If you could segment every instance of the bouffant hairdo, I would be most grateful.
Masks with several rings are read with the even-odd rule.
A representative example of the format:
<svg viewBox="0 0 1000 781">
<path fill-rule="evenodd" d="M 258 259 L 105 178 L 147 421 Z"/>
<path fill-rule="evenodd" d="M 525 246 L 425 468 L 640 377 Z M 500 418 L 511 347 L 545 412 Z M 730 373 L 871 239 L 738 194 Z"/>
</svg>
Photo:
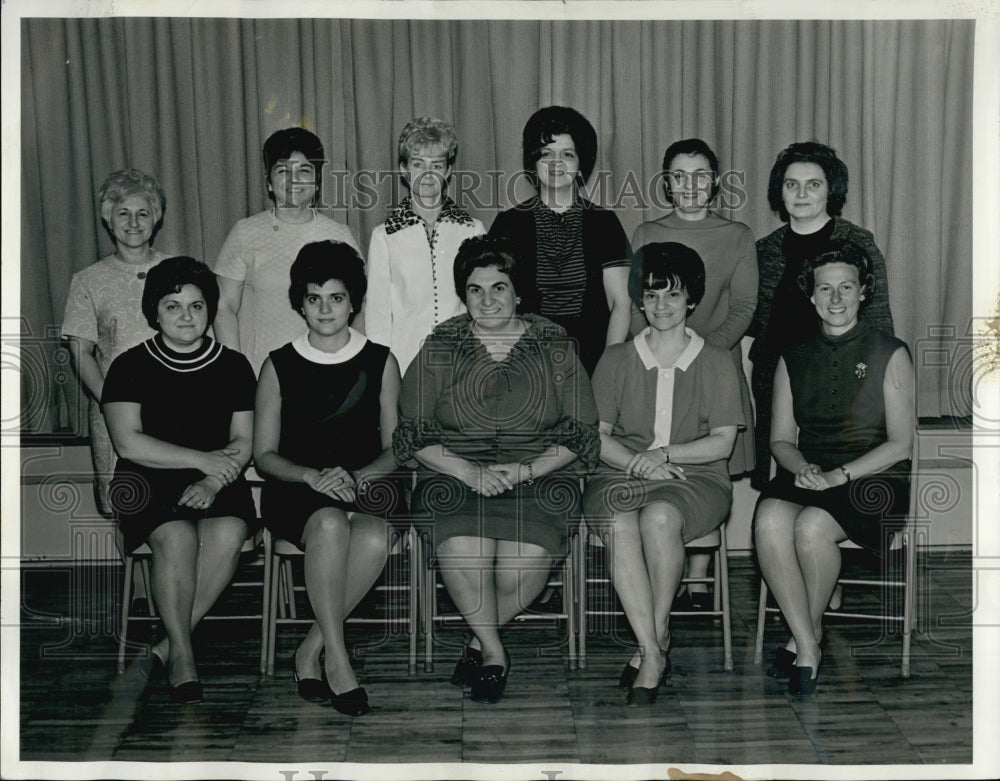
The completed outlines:
<svg viewBox="0 0 1000 781">
<path fill-rule="evenodd" d="M 353 323 L 353 319 L 360 310 L 367 290 L 367 281 L 363 262 L 355 250 L 349 245 L 340 241 L 326 240 L 303 245 L 290 269 L 289 301 L 293 309 L 301 315 L 305 296 L 310 283 L 321 286 L 332 279 L 341 281 L 349 294 L 352 311 L 349 321 Z"/>
<path fill-rule="evenodd" d="M 690 247 L 676 242 L 654 242 L 641 247 L 636 251 L 629 282 L 630 297 L 639 309 L 643 310 L 643 295 L 646 290 L 675 289 L 684 289 L 688 295 L 688 303 L 696 305 L 702 300 L 705 290 L 705 267 L 700 255 Z"/>
<path fill-rule="evenodd" d="M 720 183 L 719 174 L 720 174 L 718 157 L 705 141 L 699 138 L 690 138 L 673 142 L 665 151 L 662 163 L 662 175 L 666 177 L 671 164 L 678 155 L 703 155 L 708 160 L 710 169 L 714 175 L 713 184 L 710 195 L 710 199 L 714 199 L 719 191 Z M 666 188 L 665 195 L 668 202 L 673 204 L 671 189 L 669 183 L 665 181 Z"/>
<path fill-rule="evenodd" d="M 408 165 L 411 156 L 425 149 L 438 147 L 444 150 L 448 168 L 453 165 L 457 156 L 458 146 L 458 138 L 455 129 L 451 124 L 439 119 L 425 116 L 412 119 L 404 127 L 400 135 L 398 143 L 398 165 Z"/>
<path fill-rule="evenodd" d="M 144 197 L 149 205 L 154 223 L 154 234 L 161 224 L 166 203 L 165 194 L 155 178 L 135 168 L 128 168 L 116 171 L 109 175 L 99 189 L 98 198 L 102 219 L 109 230 L 113 209 L 119 204 L 135 194 Z"/>
<path fill-rule="evenodd" d="M 151 328 L 161 330 L 157 319 L 159 302 L 166 296 L 177 293 L 186 285 L 190 284 L 198 288 L 205 300 L 208 316 L 208 326 L 213 323 L 217 313 L 220 294 L 215 274 L 204 264 L 191 257 L 185 256 L 178 256 L 163 260 L 148 271 L 144 285 L 141 303 L 141 310 Z"/>
<path fill-rule="evenodd" d="M 454 263 L 454 278 L 456 294 L 464 303 L 466 299 L 466 288 L 469 278 L 475 269 L 480 268 L 495 267 L 510 278 L 515 294 L 519 285 L 517 255 L 515 247 L 511 241 L 505 238 L 482 235 L 465 239 L 459 247 Z"/>
<path fill-rule="evenodd" d="M 815 270 L 823 266 L 833 263 L 842 263 L 852 266 L 857 270 L 859 282 L 862 287 L 865 298 L 864 304 L 869 303 L 875 294 L 875 284 L 874 277 L 871 271 L 871 261 L 865 250 L 857 244 L 850 242 L 846 242 L 840 246 L 832 248 L 816 256 L 808 258 L 804 261 L 803 268 L 797 278 L 798 285 L 807 297 L 812 297 L 815 284 Z"/>
<path fill-rule="evenodd" d="M 270 186 L 271 169 L 280 161 L 289 159 L 293 153 L 299 152 L 315 167 L 316 198 L 319 199 L 322 177 L 322 167 L 326 161 L 324 148 L 320 139 L 312 132 L 300 127 L 294 127 L 279 130 L 271 134 L 264 143 L 262 154 L 265 174 L 268 182 L 268 196 L 273 202 L 276 197 Z"/>
<path fill-rule="evenodd" d="M 570 107 L 550 106 L 538 110 L 529 119 L 524 127 L 522 141 L 523 163 L 524 169 L 534 186 L 539 186 L 535 166 L 541 156 L 541 149 L 552 141 L 556 135 L 568 134 L 572 139 L 579 159 L 581 180 L 585 182 L 590 176 L 596 163 L 597 149 L 597 136 L 594 127 L 581 113 Z"/>
<path fill-rule="evenodd" d="M 828 186 L 828 192 L 826 210 L 829 216 L 840 216 L 846 201 L 848 190 L 848 171 L 846 165 L 838 157 L 833 148 L 813 140 L 805 142 L 794 143 L 780 152 L 770 172 L 768 188 L 768 201 L 772 210 L 778 213 L 783 222 L 788 222 L 790 218 L 782 198 L 784 179 L 787 169 L 793 163 L 814 163 L 823 170 Z"/>
</svg>

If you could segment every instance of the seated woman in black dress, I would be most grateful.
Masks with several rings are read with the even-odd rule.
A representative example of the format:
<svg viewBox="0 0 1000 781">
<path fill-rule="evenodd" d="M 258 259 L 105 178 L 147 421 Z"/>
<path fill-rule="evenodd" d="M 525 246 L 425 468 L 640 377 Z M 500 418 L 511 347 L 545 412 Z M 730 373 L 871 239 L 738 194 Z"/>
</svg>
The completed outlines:
<svg viewBox="0 0 1000 781">
<path fill-rule="evenodd" d="M 386 561 L 393 535 L 385 519 L 404 516 L 399 490 L 384 478 L 396 468 L 390 445 L 396 422 L 400 379 L 397 362 L 386 347 L 374 343 L 348 325 L 361 307 L 367 287 L 362 260 L 348 244 L 324 240 L 303 246 L 291 268 L 289 297 L 292 308 L 304 318 L 307 330 L 298 338 L 271 353 L 262 366 L 257 393 L 253 454 L 256 466 L 268 479 L 262 493 L 262 513 L 272 534 L 304 548 L 306 588 L 316 619 L 292 660 L 300 696 L 311 701 L 329 701 L 339 712 L 356 717 L 370 711 L 367 692 L 359 686 L 345 645 L 343 622 L 376 581 Z"/>
<path fill-rule="evenodd" d="M 191 644 L 191 632 L 233 577 L 243 542 L 256 530 L 256 514 L 248 485 L 240 474 L 250 458 L 253 421 L 254 376 L 246 358 L 205 336 L 218 308 L 219 292 L 214 275 L 206 266 L 186 256 L 166 259 L 147 272 L 141 306 L 149 325 L 160 333 L 114 359 L 102 390 L 102 408 L 119 458 L 109 492 L 129 552 L 146 542 L 152 551 L 152 591 L 167 637 L 152 649 L 151 663 L 166 666 L 174 700 L 195 703 L 203 698 Z"/>
<path fill-rule="evenodd" d="M 470 686 L 473 701 L 496 702 L 503 696 L 511 663 L 500 637 L 501 629 L 534 601 L 544 587 L 554 559 L 565 556 L 568 526 L 578 518 L 580 494 L 578 478 L 567 468 L 578 459 L 592 467 L 599 453 L 596 411 L 589 380 L 563 329 L 540 316 L 517 313 L 519 277 L 511 243 L 500 238 L 467 238 L 459 248 L 454 267 L 455 290 L 469 311 L 437 326 L 407 370 L 401 393 L 401 421 L 393 444 L 400 464 L 415 458 L 421 466 L 413 500 L 414 517 L 428 516 L 434 521 L 430 531 L 444 585 L 476 638 L 461 657 L 451 683 Z"/>
<path fill-rule="evenodd" d="M 583 503 L 588 527 L 611 524 L 612 580 L 639 646 L 620 676 L 619 684 L 628 690 L 627 705 L 652 705 L 669 670 L 669 612 L 685 565 L 685 544 L 709 534 L 726 520 L 731 507 L 732 488 L 727 465 L 743 417 L 737 370 L 726 348 L 710 344 L 685 324 L 690 313 L 701 301 L 705 291 L 705 265 L 695 250 L 673 241 L 642 246 L 636 257 L 638 274 L 632 279 L 632 293 L 650 325 L 630 342 L 608 347 L 594 373 L 594 391 L 600 415 L 602 469 L 588 483 Z"/>
<path fill-rule="evenodd" d="M 780 470 L 763 491 L 755 515 L 755 543 L 762 574 L 773 593 L 793 635 L 786 647 L 777 653 L 773 675 L 788 674 L 790 693 L 814 693 L 821 656 L 822 618 L 840 572 L 839 542 L 849 539 L 881 556 L 889 533 L 902 527 L 908 510 L 910 459 L 914 430 L 914 374 L 906 344 L 858 318 L 859 309 L 883 292 L 874 289 L 871 261 L 861 247 L 850 243 L 806 261 L 798 282 L 820 316 L 820 330 L 810 339 L 785 351 L 779 361 L 774 382 L 770 447 Z"/>
</svg>

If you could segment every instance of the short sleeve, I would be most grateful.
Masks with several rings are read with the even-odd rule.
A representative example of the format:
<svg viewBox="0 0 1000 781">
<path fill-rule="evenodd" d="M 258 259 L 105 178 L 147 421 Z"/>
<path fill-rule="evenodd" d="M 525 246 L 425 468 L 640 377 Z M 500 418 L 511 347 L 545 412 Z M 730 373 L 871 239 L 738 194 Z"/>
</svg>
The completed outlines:
<svg viewBox="0 0 1000 781">
<path fill-rule="evenodd" d="M 404 465 L 412 461 L 414 454 L 423 448 L 436 444 L 446 444 L 445 433 L 435 415 L 440 386 L 429 356 L 435 349 L 440 351 L 440 342 L 429 337 L 405 372 L 400 390 L 399 401 L 399 421 L 393 435 L 393 450 L 397 463 Z"/>
<path fill-rule="evenodd" d="M 593 469 L 597 464 L 600 454 L 600 439 L 597 427 L 598 415 L 590 380 L 571 344 L 565 339 L 546 343 L 546 348 L 550 350 L 553 357 L 552 380 L 560 397 L 562 418 L 545 439 L 549 444 L 557 444 L 572 450 L 587 469 Z"/>
<path fill-rule="evenodd" d="M 99 339 L 97 317 L 95 305 L 81 273 L 73 275 L 70 285 L 61 331 L 62 337 L 74 337 L 86 339 L 96 343 Z"/>
<path fill-rule="evenodd" d="M 600 422 L 615 425 L 619 419 L 619 394 L 617 388 L 616 378 L 620 375 L 621 356 L 622 352 L 618 349 L 607 349 L 601 357 L 595 369 L 592 381 L 593 393 Z"/>
<path fill-rule="evenodd" d="M 114 359 L 109 368 L 103 384 L 102 391 L 101 404 L 120 402 L 127 402 L 142 403 L 142 396 L 138 381 L 138 374 L 135 347 Z"/>
<path fill-rule="evenodd" d="M 597 235 L 602 244 L 601 262 L 603 268 L 626 267 L 631 265 L 632 250 L 628 238 L 616 214 L 609 210 L 602 210 L 596 213 L 601 215 L 601 222 L 600 229 Z"/>
<path fill-rule="evenodd" d="M 242 235 L 244 221 L 240 221 L 233 228 L 227 236 L 213 267 L 213 271 L 219 276 L 236 281 L 242 282 L 246 279 L 249 267 Z"/>
<path fill-rule="evenodd" d="M 711 393 L 707 413 L 708 429 L 728 426 L 736 426 L 749 424 L 744 418 L 740 390 L 740 386 L 736 368 L 729 355 L 720 348 L 716 348 L 706 345 L 704 349 L 708 375 L 703 387 Z"/>
<path fill-rule="evenodd" d="M 230 383 L 229 390 L 233 395 L 233 412 L 254 410 L 255 406 L 256 378 L 248 359 L 243 355 L 224 346 L 224 354 L 227 358 L 226 382 Z"/>
</svg>

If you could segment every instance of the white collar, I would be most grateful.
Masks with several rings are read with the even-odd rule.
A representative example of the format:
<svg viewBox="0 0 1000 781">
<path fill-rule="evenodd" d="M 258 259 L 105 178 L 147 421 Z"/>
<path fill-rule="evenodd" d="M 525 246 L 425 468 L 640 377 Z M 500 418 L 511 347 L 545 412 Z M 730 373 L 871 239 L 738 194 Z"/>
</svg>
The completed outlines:
<svg viewBox="0 0 1000 781">
<path fill-rule="evenodd" d="M 349 327 L 349 340 L 342 348 L 332 353 L 320 350 L 309 343 L 307 331 L 292 341 L 293 348 L 304 358 L 315 363 L 324 364 L 337 364 L 346 362 L 358 355 L 368 341 L 365 335 Z"/>
<path fill-rule="evenodd" d="M 645 339 L 652 329 L 648 326 L 642 332 L 634 337 L 633 344 L 639 356 L 647 370 L 655 368 L 662 369 L 676 368 L 686 371 L 701 351 L 705 343 L 704 339 L 689 327 L 685 327 L 685 332 L 690 338 L 690 342 L 672 366 L 661 366 L 651 351 Z"/>
</svg>

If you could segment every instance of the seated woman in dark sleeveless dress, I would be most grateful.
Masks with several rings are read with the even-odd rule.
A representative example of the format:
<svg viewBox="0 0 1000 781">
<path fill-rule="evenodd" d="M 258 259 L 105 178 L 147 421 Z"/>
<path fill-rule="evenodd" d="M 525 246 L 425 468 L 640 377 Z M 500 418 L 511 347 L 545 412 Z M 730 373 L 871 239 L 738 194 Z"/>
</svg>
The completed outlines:
<svg viewBox="0 0 1000 781">
<path fill-rule="evenodd" d="M 157 335 L 117 357 L 110 367 L 102 391 L 102 407 L 119 459 L 108 492 L 129 552 L 146 542 L 152 551 L 152 594 L 168 638 L 153 647 L 144 675 L 166 664 L 173 700 L 185 703 L 199 702 L 203 696 L 191 643 L 191 632 L 233 577 L 243 542 L 257 529 L 256 514 L 249 487 L 241 474 L 250 457 L 253 420 L 254 375 L 246 358 L 205 336 L 218 308 L 219 290 L 214 276 L 208 267 L 186 256 L 166 259 L 148 271 L 141 301 L 142 312 Z"/>
<path fill-rule="evenodd" d="M 291 268 L 290 303 L 309 327 L 303 335 L 271 353 L 262 366 L 257 395 L 254 446 L 255 465 L 268 479 L 262 493 L 262 512 L 271 533 L 305 548 L 305 585 L 316 619 L 292 660 L 300 696 L 311 701 L 330 701 L 339 712 L 357 717 L 370 711 L 366 690 L 358 686 L 345 644 L 343 621 L 374 584 L 384 565 L 394 536 L 386 518 L 404 519 L 401 492 L 385 478 L 396 468 L 390 445 L 396 422 L 400 377 L 397 363 L 386 347 L 376 344 L 348 326 L 364 301 L 366 282 L 362 260 L 347 243 L 325 241 L 304 245 Z"/>
<path fill-rule="evenodd" d="M 858 318 L 859 309 L 882 291 L 875 290 L 869 258 L 859 245 L 848 244 L 805 261 L 799 283 L 820 316 L 820 330 L 812 338 L 784 351 L 775 375 L 770 447 L 779 467 L 777 476 L 763 489 L 754 519 L 755 543 L 761 570 L 793 634 L 788 644 L 776 656 L 775 667 L 788 673 L 790 693 L 807 694 L 814 692 L 821 658 L 822 618 L 839 575 L 841 561 L 838 543 L 849 539 L 881 556 L 890 533 L 903 527 L 908 509 L 910 460 L 914 431 L 914 372 L 906 344 Z"/>
</svg>

